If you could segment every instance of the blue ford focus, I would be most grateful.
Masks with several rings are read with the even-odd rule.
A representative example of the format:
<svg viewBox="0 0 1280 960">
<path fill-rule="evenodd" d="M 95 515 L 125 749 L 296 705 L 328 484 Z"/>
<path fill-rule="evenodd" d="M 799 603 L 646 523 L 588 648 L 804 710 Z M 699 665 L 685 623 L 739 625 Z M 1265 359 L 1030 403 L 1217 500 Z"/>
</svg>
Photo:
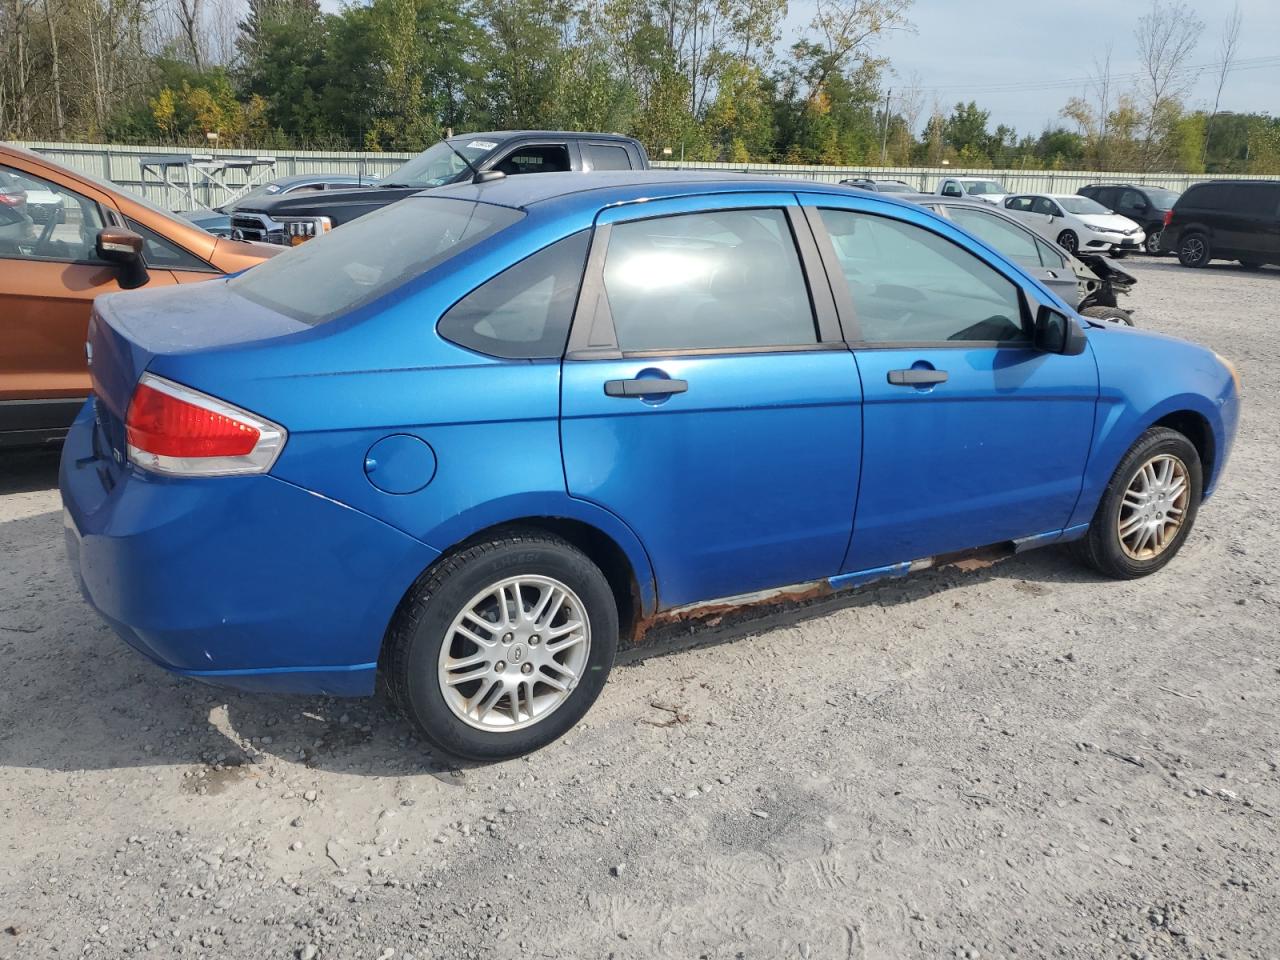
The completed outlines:
<svg viewBox="0 0 1280 960">
<path fill-rule="evenodd" d="M 977 548 L 1013 550 L 1073 540 L 1082 559 L 1113 578 L 1149 575 L 1174 558 L 1222 473 L 1237 424 L 1239 389 L 1231 366 L 1207 349 L 1151 333 L 1084 321 L 1016 265 L 948 221 L 912 204 L 806 183 L 651 174 L 545 175 L 449 187 L 397 203 L 229 280 L 99 298 L 88 335 L 94 393 L 69 434 L 60 468 L 69 557 L 87 599 L 129 644 L 164 667 L 206 681 L 259 690 L 370 694 L 380 671 L 399 706 L 441 747 L 475 759 L 514 756 L 547 744 L 579 721 L 602 689 L 618 645 L 665 611 L 797 585 L 826 590 L 905 573 Z"/>
</svg>

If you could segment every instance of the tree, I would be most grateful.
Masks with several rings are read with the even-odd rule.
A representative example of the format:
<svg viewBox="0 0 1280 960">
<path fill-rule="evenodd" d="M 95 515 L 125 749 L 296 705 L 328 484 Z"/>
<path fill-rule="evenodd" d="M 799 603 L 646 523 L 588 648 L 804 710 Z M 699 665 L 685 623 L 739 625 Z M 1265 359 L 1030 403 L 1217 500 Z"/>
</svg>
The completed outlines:
<svg viewBox="0 0 1280 960">
<path fill-rule="evenodd" d="M 1138 157 L 1141 171 L 1151 170 L 1165 158 L 1164 141 L 1181 115 L 1181 101 L 1195 79 L 1194 73 L 1188 69 L 1188 61 L 1194 51 L 1204 24 L 1182 0 L 1152 0 L 1149 11 L 1140 20 L 1135 33 L 1141 65 L 1137 96 L 1143 119 L 1142 149 Z"/>
<path fill-rule="evenodd" d="M 1202 169 L 1207 159 L 1210 134 L 1212 130 L 1213 122 L 1217 116 L 1226 80 L 1234 64 L 1243 20 L 1238 2 L 1233 8 L 1232 14 L 1226 20 L 1219 48 L 1220 59 L 1213 108 L 1205 124 L 1202 153 L 1200 160 Z"/>
</svg>

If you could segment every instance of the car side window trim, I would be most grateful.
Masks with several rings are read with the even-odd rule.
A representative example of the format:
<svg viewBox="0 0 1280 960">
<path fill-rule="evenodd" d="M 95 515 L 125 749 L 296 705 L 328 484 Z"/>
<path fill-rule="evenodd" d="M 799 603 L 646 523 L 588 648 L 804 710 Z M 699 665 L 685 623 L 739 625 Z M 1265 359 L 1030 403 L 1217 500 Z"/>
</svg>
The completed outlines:
<svg viewBox="0 0 1280 960">
<path fill-rule="evenodd" d="M 855 206 L 823 202 L 826 198 L 813 198 L 812 202 L 804 205 L 802 211 L 816 238 L 820 257 L 835 298 L 837 313 L 849 350 L 868 350 L 914 348 L 929 349 L 968 349 L 981 348 L 1024 349 L 1032 348 L 1030 333 L 1031 312 L 1025 287 L 1026 279 L 1011 274 L 1007 269 L 924 224 Z M 876 341 L 863 339 L 854 301 L 829 234 L 821 218 L 822 208 L 881 217 L 918 227 L 954 245 L 1013 284 L 1018 293 L 1022 327 L 1027 336 L 1025 340 L 999 340 L 933 341 L 917 340 L 895 341 Z"/>
<path fill-rule="evenodd" d="M 596 225 L 565 354 L 566 361 L 613 359 L 713 356 L 770 353 L 776 354 L 848 349 L 840 328 L 834 297 L 811 230 L 793 195 L 778 195 L 776 199 L 750 203 L 680 209 L 624 218 Z M 794 242 L 819 342 L 812 343 L 733 347 L 684 348 L 623 351 L 620 347 L 608 298 L 605 291 L 604 269 L 613 223 L 632 223 L 705 213 L 761 209 L 782 210 Z M 721 197 L 731 201 L 732 193 Z"/>
</svg>

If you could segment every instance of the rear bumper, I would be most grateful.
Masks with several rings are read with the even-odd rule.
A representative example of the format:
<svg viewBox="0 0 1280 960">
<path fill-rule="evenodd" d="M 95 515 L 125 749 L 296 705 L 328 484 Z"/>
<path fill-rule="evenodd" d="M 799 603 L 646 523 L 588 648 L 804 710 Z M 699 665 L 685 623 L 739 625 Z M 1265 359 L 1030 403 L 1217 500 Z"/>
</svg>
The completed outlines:
<svg viewBox="0 0 1280 960">
<path fill-rule="evenodd" d="M 404 591 L 438 553 L 370 516 L 270 476 L 182 479 L 162 478 L 94 456 L 92 408 L 87 405 L 69 431 L 60 467 L 66 543 L 71 568 L 86 599 L 126 642 L 165 669 L 208 682 L 252 690 L 360 695 L 372 693 L 382 635 Z"/>
</svg>

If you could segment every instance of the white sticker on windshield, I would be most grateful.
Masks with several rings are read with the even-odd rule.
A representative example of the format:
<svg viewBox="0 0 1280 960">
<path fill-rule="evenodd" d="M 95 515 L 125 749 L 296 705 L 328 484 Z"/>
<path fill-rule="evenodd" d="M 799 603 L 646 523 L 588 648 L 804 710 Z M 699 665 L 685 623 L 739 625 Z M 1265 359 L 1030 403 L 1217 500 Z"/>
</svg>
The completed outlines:
<svg viewBox="0 0 1280 960">
<path fill-rule="evenodd" d="M 470 148 L 481 150 L 490 150 L 496 147 L 497 143 L 493 141 L 483 140 L 473 140 L 466 145 Z"/>
</svg>

